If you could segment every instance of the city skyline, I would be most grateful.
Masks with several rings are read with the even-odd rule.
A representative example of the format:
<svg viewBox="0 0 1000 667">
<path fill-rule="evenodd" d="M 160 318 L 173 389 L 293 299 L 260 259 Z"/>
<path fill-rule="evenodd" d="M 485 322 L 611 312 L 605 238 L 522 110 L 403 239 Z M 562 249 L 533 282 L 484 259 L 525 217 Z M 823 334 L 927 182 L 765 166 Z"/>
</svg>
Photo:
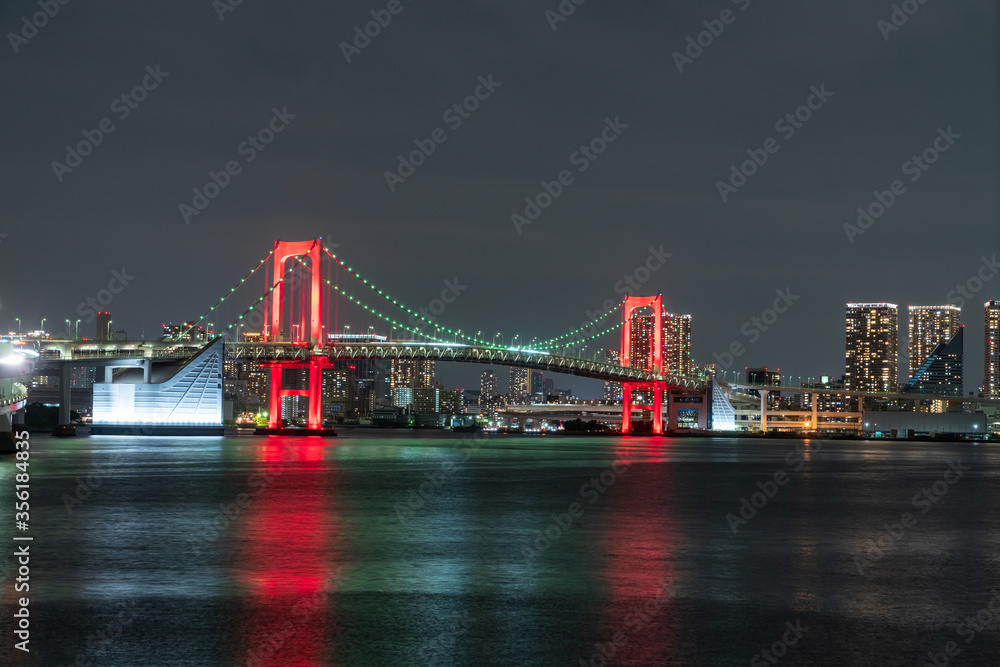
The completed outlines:
<svg viewBox="0 0 1000 667">
<path fill-rule="evenodd" d="M 914 356 L 925 358 L 938 342 L 947 342 L 956 325 L 966 326 L 962 320 L 963 308 L 949 304 L 934 306 L 907 306 L 903 313 L 901 307 L 881 302 L 870 304 L 847 304 L 849 310 L 852 305 L 868 305 L 888 306 L 896 310 L 896 387 L 902 387 L 911 379 Z M 739 370 L 736 366 L 726 369 L 715 363 L 690 356 L 692 316 L 665 313 L 663 340 L 665 368 L 670 368 L 668 362 L 673 348 L 682 348 L 692 364 L 707 363 L 714 365 L 721 378 L 723 370 L 734 373 Z M 986 301 L 982 331 L 982 344 L 984 363 L 980 370 L 976 370 L 979 355 L 970 353 L 969 344 L 965 345 L 964 393 L 977 393 L 987 382 L 989 358 L 988 343 L 991 312 L 990 304 L 997 301 Z M 477 387 L 480 370 L 455 369 L 453 365 L 445 364 L 443 378 L 445 386 Z M 568 378 L 572 389 L 586 399 L 603 399 L 607 393 L 606 383 L 579 378 Z M 204 326 L 192 326 L 193 321 L 186 321 L 183 325 L 161 324 L 163 336 L 204 339 L 207 333 Z M 635 315 L 640 324 L 633 329 L 633 349 L 651 323 L 651 316 Z M 434 362 L 424 362 L 422 386 L 431 386 L 439 370 L 435 370 Z M 101 326 L 109 327 L 111 312 L 101 311 L 96 326 L 94 340 L 102 340 L 99 335 Z M 817 378 L 826 373 L 814 370 L 807 375 L 787 373 L 788 378 L 796 377 L 803 384 L 808 377 Z M 607 358 L 606 352 L 595 348 L 590 356 Z M 675 333 L 677 319 L 684 322 L 679 334 Z M 75 334 L 72 320 L 68 323 L 71 339 Z M 382 335 L 375 327 L 369 327 L 369 334 Z M 394 373 L 389 381 L 390 389 L 395 385 Z M 248 331 L 241 335 L 252 337 L 258 334 Z M 844 364 L 843 373 L 848 374 L 850 364 Z M 85 329 L 79 333 L 84 338 L 90 338 Z M 412 362 L 404 362 L 401 367 L 407 369 Z M 914 346 L 914 335 L 919 338 Z"/>
</svg>

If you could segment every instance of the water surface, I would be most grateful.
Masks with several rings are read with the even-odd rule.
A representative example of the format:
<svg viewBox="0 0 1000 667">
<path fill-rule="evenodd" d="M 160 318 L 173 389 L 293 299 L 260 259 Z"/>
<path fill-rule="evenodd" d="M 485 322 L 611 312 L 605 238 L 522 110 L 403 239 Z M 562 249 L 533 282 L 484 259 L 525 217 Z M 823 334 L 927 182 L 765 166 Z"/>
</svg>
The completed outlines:
<svg viewBox="0 0 1000 667">
<path fill-rule="evenodd" d="M 953 640 L 961 651 L 948 665 L 991 665 L 1000 662 L 1000 619 L 980 631 L 959 624 L 988 606 L 993 588 L 1000 588 L 1000 519 L 997 511 L 1000 447 L 980 444 L 708 439 L 524 437 L 346 430 L 337 439 L 96 437 L 71 439 L 32 437 L 31 655 L 13 650 L 13 547 L 1 556 L 3 628 L 2 664 L 71 665 L 581 665 L 772 665 L 760 652 L 773 646 L 787 665 L 922 665 Z M 0 534 L 12 545 L 14 459 L 5 457 L 0 472 Z M 739 515 L 743 498 L 761 505 L 745 523 Z M 906 511 L 914 515 L 909 527 L 895 527 Z M 947 477 L 950 461 L 964 471 Z M 871 551 L 881 536 L 885 550 Z"/>
</svg>

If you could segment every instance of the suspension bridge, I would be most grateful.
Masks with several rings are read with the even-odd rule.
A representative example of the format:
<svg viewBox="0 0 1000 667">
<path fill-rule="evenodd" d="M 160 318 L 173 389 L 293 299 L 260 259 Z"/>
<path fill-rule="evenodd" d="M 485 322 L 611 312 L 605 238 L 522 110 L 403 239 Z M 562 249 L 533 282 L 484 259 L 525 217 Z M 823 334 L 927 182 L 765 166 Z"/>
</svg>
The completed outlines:
<svg viewBox="0 0 1000 667">
<path fill-rule="evenodd" d="M 303 241 L 275 241 L 274 248 L 218 300 L 174 338 L 151 341 L 47 341 L 41 344 L 34 371 L 59 373 L 62 390 L 60 424 L 69 425 L 69 370 L 73 364 L 104 367 L 104 382 L 94 383 L 95 433 L 133 433 L 137 424 L 147 433 L 216 433 L 221 427 L 222 357 L 253 361 L 270 370 L 268 431 L 280 431 L 281 398 L 295 395 L 308 397 L 308 427 L 298 433 L 322 432 L 321 372 L 338 360 L 428 360 L 518 367 L 622 383 L 626 397 L 621 430 L 630 431 L 632 408 L 661 409 L 663 389 L 705 390 L 704 379 L 665 372 L 662 351 L 662 297 L 627 297 L 617 307 L 558 336 L 542 340 L 531 339 L 530 348 L 505 345 L 443 325 L 388 294 L 343 261 L 319 239 Z M 630 359 L 631 313 L 642 308 L 652 309 L 655 320 L 653 348 L 648 359 Z M 620 364 L 583 357 L 581 346 L 619 332 Z M 207 341 L 192 340 L 193 333 L 225 312 L 238 312 Z M 283 384 L 284 369 L 309 370 L 308 389 L 288 389 Z M 361 330 L 360 320 L 391 329 L 392 337 L 369 334 L 341 335 L 337 331 Z M 141 382 L 119 384 L 114 371 L 124 368 L 141 369 Z M 653 390 L 653 405 L 631 405 L 632 390 Z M 248 296 L 246 287 L 263 275 L 264 292 Z M 155 368 L 170 365 L 171 377 L 158 383 Z M 661 420 L 654 420 L 654 432 L 662 433 Z"/>
<path fill-rule="evenodd" d="M 838 394 L 890 399 L 955 400 L 954 396 L 887 394 L 830 389 L 729 385 L 715 380 L 667 372 L 663 357 L 663 296 L 628 296 L 614 308 L 558 336 L 542 340 L 533 337 L 528 347 L 510 346 L 445 325 L 402 303 L 345 263 L 319 239 L 303 241 L 275 241 L 273 249 L 199 317 L 172 339 L 125 341 L 46 340 L 36 350 L 12 349 L 0 358 L 0 385 L 11 384 L 11 391 L 0 391 L 0 426 L 11 427 L 11 417 L 24 408 L 26 396 L 14 379 L 34 374 L 54 374 L 60 376 L 60 432 L 67 435 L 75 433 L 70 425 L 70 372 L 73 365 L 104 368 L 104 381 L 94 383 L 94 434 L 222 434 L 223 359 L 250 360 L 269 370 L 268 432 L 281 432 L 281 398 L 300 395 L 308 399 L 308 426 L 296 434 L 322 433 L 322 371 L 340 360 L 425 360 L 510 366 L 622 383 L 621 431 L 630 433 L 633 410 L 648 410 L 662 416 L 664 393 L 682 390 L 707 396 L 713 421 L 731 422 L 733 410 L 728 400 L 733 389 L 816 394 Z M 639 358 L 633 358 L 632 329 L 637 311 L 652 312 L 651 343 Z M 620 350 L 618 363 L 586 358 L 582 347 L 601 338 L 606 346 L 615 335 Z M 288 389 L 283 381 L 285 369 L 308 369 L 307 389 Z M 193 333 L 206 323 L 215 333 L 210 340 L 194 340 Z M 761 427 L 767 424 L 767 402 L 761 400 Z M 653 419 L 653 433 L 663 433 L 663 419 Z M 263 277 L 263 290 L 253 294 L 254 279 Z M 391 330 L 391 337 L 372 333 L 379 327 Z M 366 329 L 369 334 L 342 334 L 337 332 Z M 632 402 L 636 397 L 652 400 L 649 404 Z M 226 326 L 216 329 L 213 322 L 222 320 Z M 819 425 L 816 413 L 810 423 Z"/>
</svg>

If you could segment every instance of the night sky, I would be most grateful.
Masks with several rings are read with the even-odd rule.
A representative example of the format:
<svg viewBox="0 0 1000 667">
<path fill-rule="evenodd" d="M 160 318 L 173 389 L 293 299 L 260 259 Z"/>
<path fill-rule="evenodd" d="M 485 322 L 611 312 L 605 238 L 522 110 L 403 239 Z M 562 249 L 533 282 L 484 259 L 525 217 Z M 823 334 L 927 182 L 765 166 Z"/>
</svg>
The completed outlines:
<svg viewBox="0 0 1000 667">
<path fill-rule="evenodd" d="M 152 337 L 162 324 L 203 314 L 266 254 L 276 239 L 323 238 L 358 271 L 411 307 L 427 306 L 451 279 L 467 287 L 438 320 L 466 332 L 549 338 L 581 325 L 606 299 L 621 300 L 615 283 L 645 264 L 652 249 L 672 254 L 638 292 L 663 293 L 667 310 L 693 315 L 693 359 L 706 363 L 738 341 L 747 349 L 731 366 L 767 365 L 796 376 L 844 373 L 844 303 L 886 300 L 901 305 L 964 304 L 967 391 L 983 378 L 983 301 L 1000 298 L 1000 275 L 968 284 L 998 249 L 997 7 L 987 0 L 928 0 L 894 29 L 891 2 L 773 3 L 756 0 L 669 3 L 584 1 L 565 21 L 552 19 L 557 1 L 281 3 L 245 0 L 235 8 L 208 0 L 161 3 L 69 2 L 25 41 L 23 18 L 41 11 L 37 2 L 18 0 L 1 4 L 3 97 L 0 249 L 6 287 L 0 295 L 0 326 L 61 328 L 120 271 L 134 277 L 109 306 L 117 326 Z M 390 188 L 384 175 L 439 127 L 446 138 L 412 175 Z M 203 211 L 186 219 L 180 208 L 231 160 L 240 170 Z M 512 218 L 566 169 L 573 180 L 533 222 L 517 229 Z M 744 326 L 787 289 L 798 299 L 754 342 Z M 54 165 L 104 120 L 115 127 L 71 172 Z M 896 182 L 900 195 L 862 234 L 844 229 Z M 255 156 L 242 142 L 272 121 L 277 108 L 287 126 Z M 374 11 L 392 19 L 365 48 L 344 50 Z M 768 158 L 736 191 L 718 186 L 750 155 Z M 478 386 L 478 369 L 453 365 L 438 372 L 448 386 Z M 949 133 L 948 150 L 924 170 L 906 163 Z M 616 123 L 605 152 L 591 160 L 574 153 Z M 466 118 L 443 115 L 478 89 L 485 100 Z M 555 384 L 595 396 L 600 384 L 561 378 Z M 149 89 L 134 109 L 119 100 L 145 80 Z M 806 122 L 782 120 L 812 100 Z M 241 304 L 264 292 L 260 277 Z M 905 317 L 900 313 L 900 342 L 905 347 Z"/>
</svg>

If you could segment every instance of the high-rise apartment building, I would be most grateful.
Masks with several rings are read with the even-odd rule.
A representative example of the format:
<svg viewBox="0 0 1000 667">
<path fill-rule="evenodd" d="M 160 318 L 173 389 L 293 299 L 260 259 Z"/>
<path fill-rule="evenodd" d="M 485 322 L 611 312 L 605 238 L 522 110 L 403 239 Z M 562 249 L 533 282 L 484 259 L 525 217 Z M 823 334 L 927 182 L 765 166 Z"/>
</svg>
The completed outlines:
<svg viewBox="0 0 1000 667">
<path fill-rule="evenodd" d="M 908 367 L 907 378 L 911 380 L 917 371 L 939 344 L 950 342 L 960 328 L 961 308 L 945 304 L 944 306 L 908 306 L 909 314 Z"/>
<path fill-rule="evenodd" d="M 481 386 L 479 398 L 479 404 L 483 414 L 489 414 L 495 411 L 499 404 L 499 391 L 497 375 L 493 371 L 487 370 L 481 374 Z"/>
<path fill-rule="evenodd" d="M 630 347 L 630 359 L 631 367 L 651 370 L 654 322 L 655 318 L 653 315 L 640 315 L 633 311 L 632 317 L 631 336 L 629 343 Z"/>
<path fill-rule="evenodd" d="M 604 386 L 604 400 L 610 403 L 623 401 L 623 391 L 622 384 L 618 382 L 605 381 Z M 604 362 L 620 366 L 620 351 L 613 349 L 606 349 L 604 355 Z"/>
<path fill-rule="evenodd" d="M 964 337 L 964 327 L 960 326 L 953 337 L 938 344 L 914 373 L 904 388 L 904 392 L 942 394 L 959 397 L 963 395 Z M 938 412 L 943 411 L 943 404 L 939 404 L 934 411 Z"/>
<path fill-rule="evenodd" d="M 522 404 L 527 403 L 531 393 L 531 373 L 530 369 L 524 368 L 511 367 L 509 371 L 509 395 L 511 404 Z"/>
<path fill-rule="evenodd" d="M 898 359 L 898 305 L 885 303 L 848 303 L 846 310 L 846 380 L 848 389 L 858 391 L 887 392 L 897 389 Z"/>
<path fill-rule="evenodd" d="M 983 386 L 984 397 L 994 399 L 1000 399 L 1000 302 L 991 300 L 985 304 L 985 367 Z"/>
<path fill-rule="evenodd" d="M 691 315 L 664 313 L 662 320 L 662 352 L 664 372 L 682 375 L 690 375 L 692 366 L 691 357 Z M 653 329 L 655 317 L 651 315 L 633 315 L 630 353 L 633 367 L 640 367 L 651 371 L 651 353 L 653 342 Z"/>
<path fill-rule="evenodd" d="M 482 405 L 490 399 L 499 395 L 497 375 L 492 371 L 487 370 L 482 372 L 481 379 L 480 401 Z"/>
<path fill-rule="evenodd" d="M 390 391 L 400 388 L 425 388 L 434 386 L 435 372 L 435 360 L 418 360 L 392 359 L 390 370 Z"/>
<path fill-rule="evenodd" d="M 323 370 L 321 380 L 321 391 L 323 419 L 340 418 L 351 418 L 355 416 L 354 367 L 349 365 L 336 368 Z"/>
<path fill-rule="evenodd" d="M 533 403 L 545 403 L 545 395 L 543 383 L 543 373 L 540 371 L 530 371 L 530 401 Z"/>
<path fill-rule="evenodd" d="M 666 372 L 682 375 L 690 375 L 692 370 L 691 353 L 691 315 L 667 313 L 664 319 L 663 346 L 663 361 Z"/>
<path fill-rule="evenodd" d="M 390 369 L 390 392 L 394 392 L 397 388 L 411 388 L 415 385 L 416 371 L 416 362 L 411 360 L 392 359 Z"/>
</svg>

